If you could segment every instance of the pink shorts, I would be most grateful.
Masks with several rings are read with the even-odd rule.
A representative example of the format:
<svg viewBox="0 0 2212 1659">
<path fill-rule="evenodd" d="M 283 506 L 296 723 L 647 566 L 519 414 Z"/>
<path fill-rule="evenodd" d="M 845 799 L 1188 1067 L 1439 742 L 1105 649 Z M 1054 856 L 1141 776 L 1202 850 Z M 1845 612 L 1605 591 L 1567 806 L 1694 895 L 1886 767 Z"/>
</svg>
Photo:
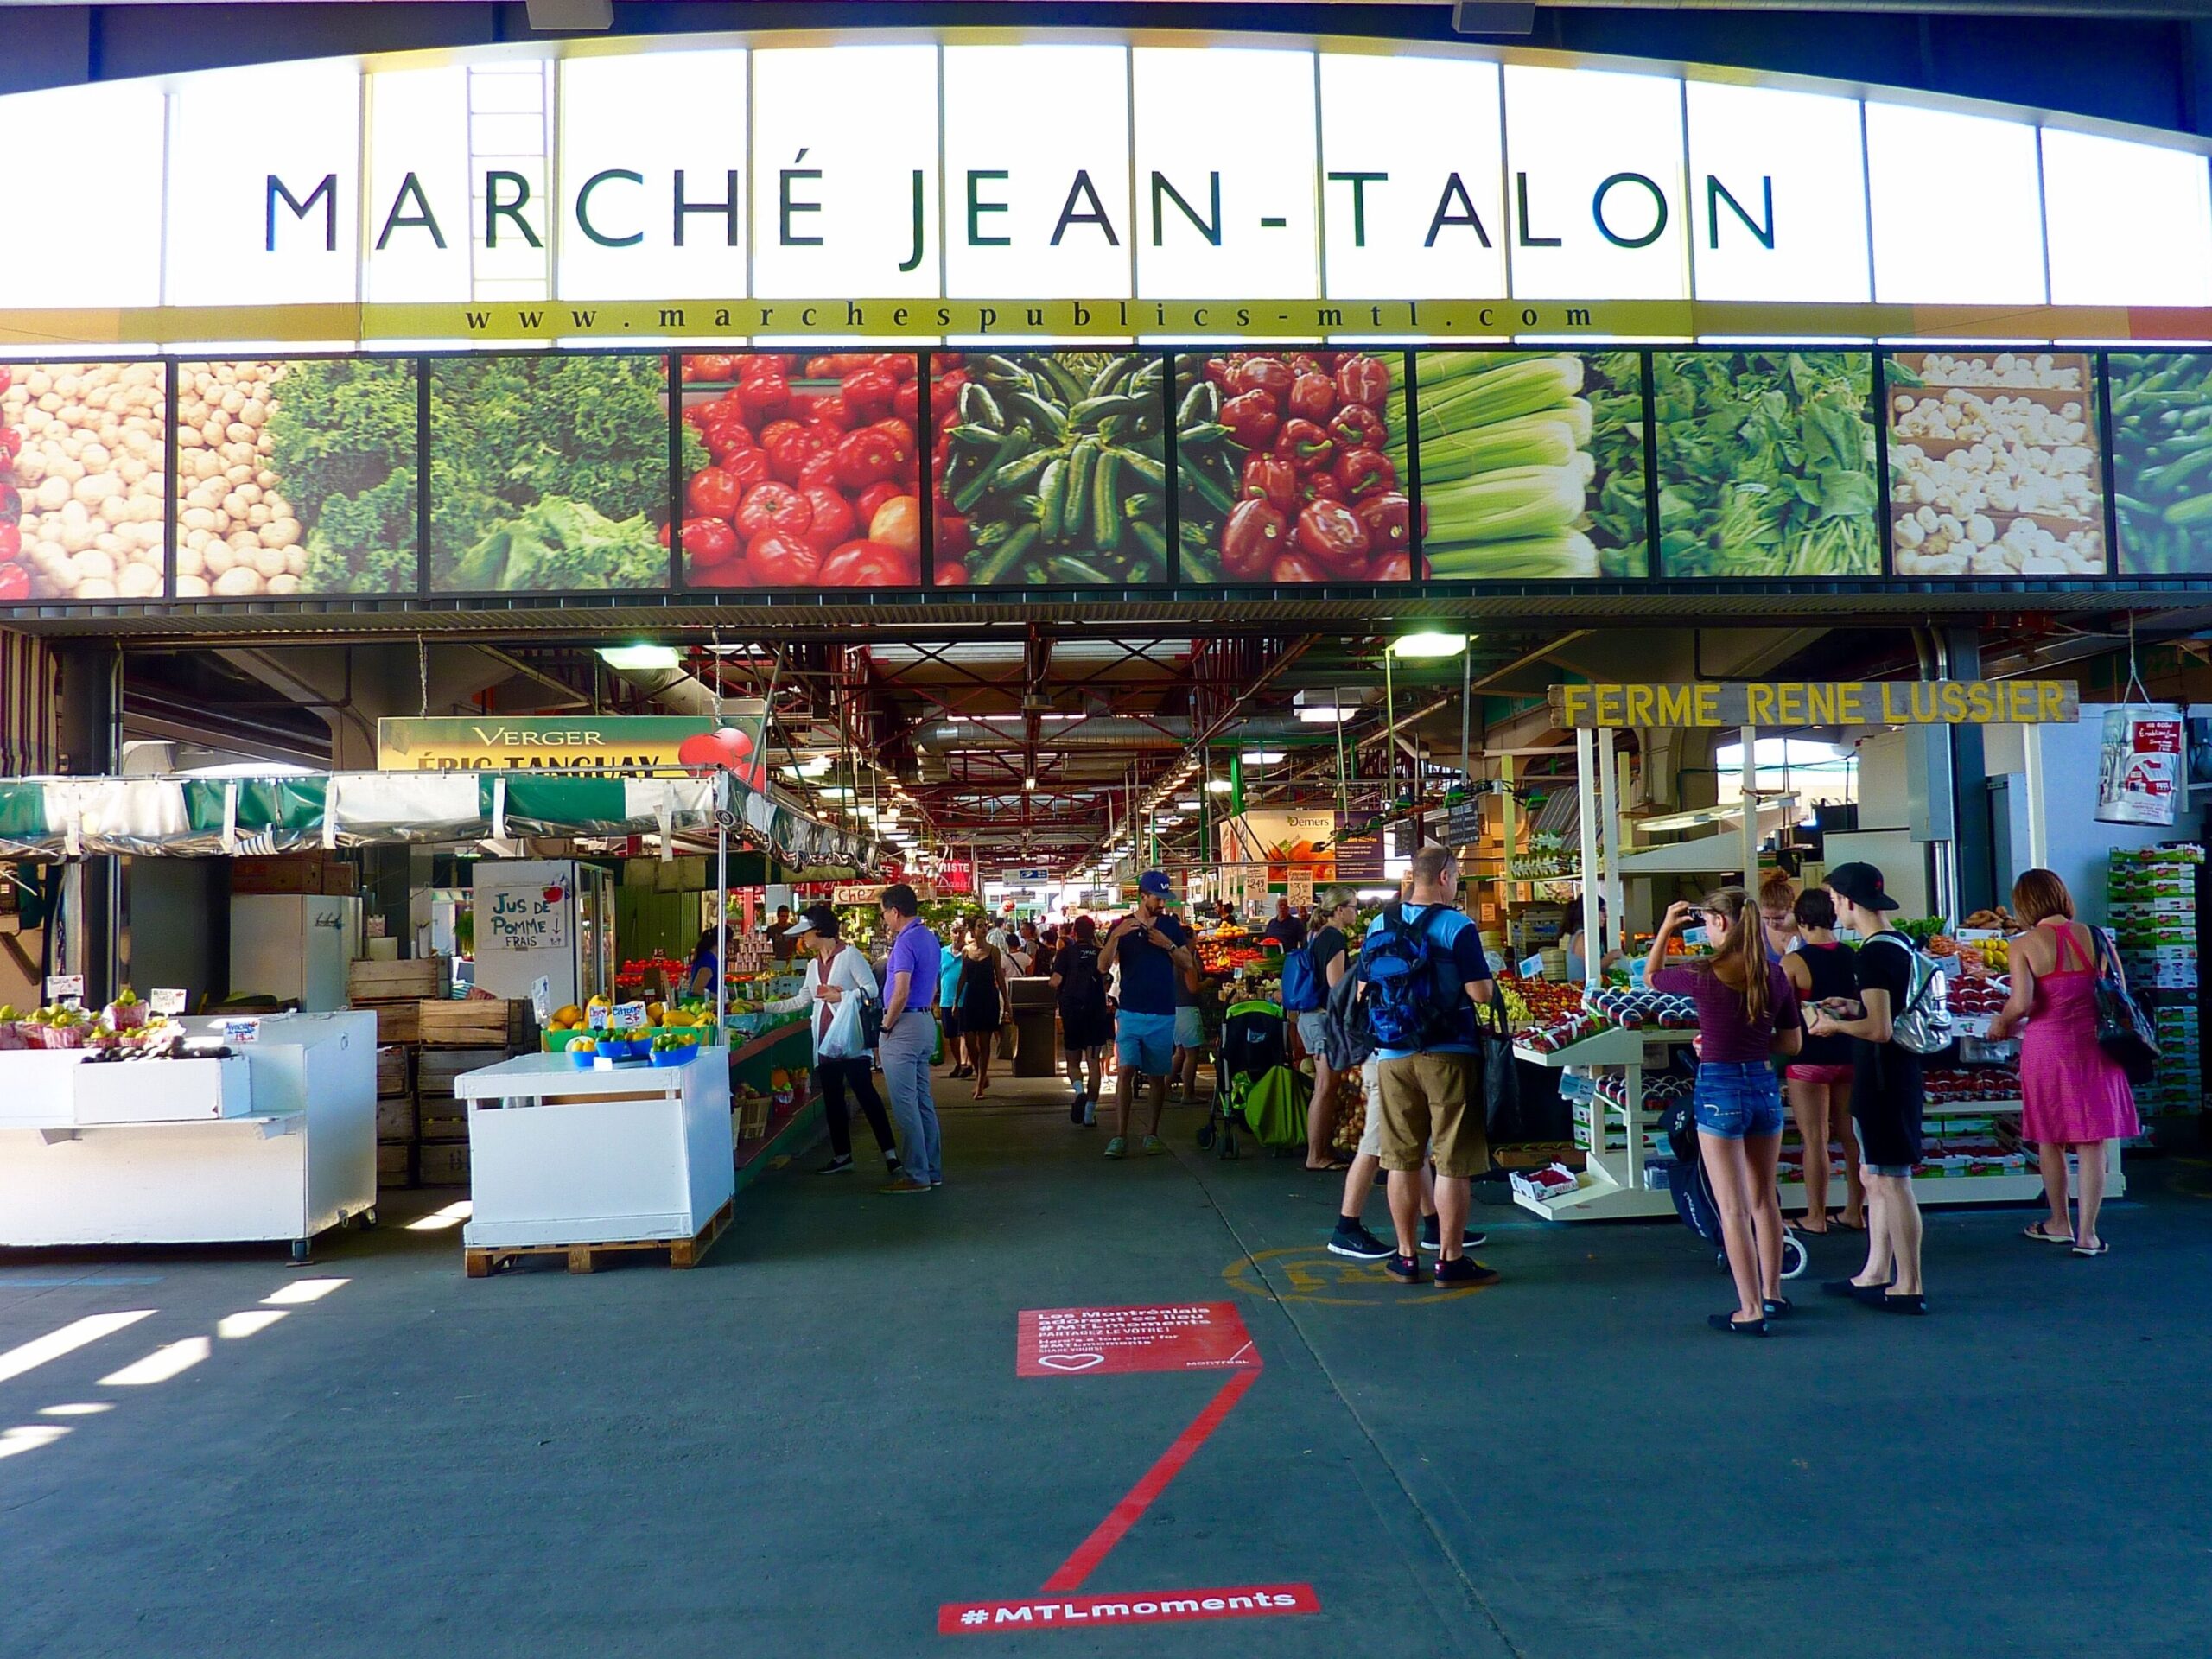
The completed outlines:
<svg viewBox="0 0 2212 1659">
<path fill-rule="evenodd" d="M 1853 1065 L 1792 1064 L 1787 1067 L 1786 1077 L 1792 1080 L 1805 1081 L 1828 1086 L 1851 1083 L 1854 1070 Z"/>
</svg>

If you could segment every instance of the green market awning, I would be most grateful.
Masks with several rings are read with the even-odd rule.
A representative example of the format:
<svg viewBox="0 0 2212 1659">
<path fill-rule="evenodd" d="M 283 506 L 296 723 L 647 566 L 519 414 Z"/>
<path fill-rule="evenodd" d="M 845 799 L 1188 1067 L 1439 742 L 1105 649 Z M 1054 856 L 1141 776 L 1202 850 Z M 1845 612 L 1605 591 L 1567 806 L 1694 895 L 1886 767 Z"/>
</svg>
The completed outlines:
<svg viewBox="0 0 2212 1659">
<path fill-rule="evenodd" d="M 381 844 L 541 837 L 658 836 L 671 851 L 678 838 L 711 842 L 719 826 L 798 868 L 872 866 L 874 845 L 720 773 L 709 777 L 627 777 L 467 772 L 454 773 L 358 772 L 215 779 L 185 777 L 0 779 L 0 858 L 34 860 L 108 855 L 246 856 Z"/>
</svg>

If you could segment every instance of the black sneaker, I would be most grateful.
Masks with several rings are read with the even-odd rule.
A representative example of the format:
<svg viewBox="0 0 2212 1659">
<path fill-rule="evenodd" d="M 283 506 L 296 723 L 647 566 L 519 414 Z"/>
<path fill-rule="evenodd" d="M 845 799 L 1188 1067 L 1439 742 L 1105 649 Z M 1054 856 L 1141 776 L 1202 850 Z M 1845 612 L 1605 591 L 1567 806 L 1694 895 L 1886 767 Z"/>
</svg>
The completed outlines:
<svg viewBox="0 0 2212 1659">
<path fill-rule="evenodd" d="M 1486 1286 L 1497 1282 L 1500 1276 L 1498 1273 L 1464 1255 L 1452 1260 L 1440 1260 L 1434 1266 L 1434 1281 L 1439 1286 L 1472 1287 Z"/>
<path fill-rule="evenodd" d="M 1077 1093 L 1071 1101 L 1069 1110 L 1071 1122 L 1079 1126 L 1084 1123 L 1086 1096 Z"/>
<path fill-rule="evenodd" d="M 1436 1253 L 1440 1248 L 1440 1220 L 1433 1216 L 1423 1219 L 1419 1247 L 1423 1252 Z M 1482 1247 L 1488 1241 L 1485 1234 L 1469 1229 L 1463 1231 L 1462 1249 L 1471 1249 Z"/>
<path fill-rule="evenodd" d="M 1418 1285 L 1427 1281 L 1427 1275 L 1417 1256 L 1402 1256 L 1393 1254 L 1386 1262 L 1384 1271 L 1393 1279 L 1401 1282 Z"/>
<path fill-rule="evenodd" d="M 849 1154 L 834 1158 L 815 1172 L 819 1174 L 826 1175 L 849 1172 L 853 1166 L 853 1158 Z"/>
<path fill-rule="evenodd" d="M 1348 1228 L 1340 1223 L 1328 1241 L 1327 1249 L 1331 1253 L 1360 1261 L 1380 1261 L 1395 1255 L 1395 1246 L 1378 1239 L 1362 1224 L 1355 1222 Z"/>
</svg>

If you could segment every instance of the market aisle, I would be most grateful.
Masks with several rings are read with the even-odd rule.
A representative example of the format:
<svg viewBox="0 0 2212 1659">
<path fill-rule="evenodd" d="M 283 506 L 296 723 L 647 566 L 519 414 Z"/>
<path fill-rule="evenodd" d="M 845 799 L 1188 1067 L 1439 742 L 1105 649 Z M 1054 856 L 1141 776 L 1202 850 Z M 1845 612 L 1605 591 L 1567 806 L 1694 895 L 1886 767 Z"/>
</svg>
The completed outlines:
<svg viewBox="0 0 2212 1659">
<path fill-rule="evenodd" d="M 980 1638 L 980 1650 L 1389 1656 L 1964 1655 L 2025 1651 L 2064 1622 L 2131 1656 L 2196 1653 L 2212 1601 L 2202 1570 L 2212 1471 L 2171 1438 L 2199 1415 L 2212 1347 L 2195 1287 L 2212 1271 L 2212 1166 L 2148 1161 L 2102 1262 L 2052 1259 L 2018 1239 L 2018 1212 L 1932 1214 L 1929 1259 L 1939 1315 L 1923 1323 L 1816 1307 L 1771 1343 L 1725 1344 L 1701 1326 L 1721 1284 L 1708 1250 L 1667 1224 L 1571 1229 L 1478 1205 L 1502 1285 L 1455 1300 L 1396 1286 L 1318 1249 L 1337 1186 L 1284 1160 L 1201 1157 L 1192 1111 L 1171 1113 L 1172 1157 L 1109 1165 L 1046 1084 L 1000 1084 L 982 1106 L 946 1096 L 948 1187 L 925 1198 L 880 1198 L 869 1177 L 815 1177 L 819 1148 L 748 1191 L 737 1224 L 696 1273 L 632 1265 L 582 1278 L 537 1269 L 466 1281 L 449 1193 L 418 1194 L 378 1233 L 339 1235 L 301 1272 L 264 1250 L 111 1252 L 0 1256 L 0 1452 L 18 1428 L 69 1431 L 0 1460 L 0 1659 L 257 1652 L 306 1659 L 738 1652 L 909 1655 L 932 1648 L 938 1604 L 1033 1594 L 1217 1393 L 1216 1376 L 1015 1376 L 1020 1309 L 1231 1300 L 1266 1362 L 1255 1384 L 1083 1586 L 1117 1597 L 1274 1582 L 1311 1584 L 1319 1615 Z M 65 1351 L 7 1358 L 82 1322 L 143 1313 Z M 2087 1570 L 2082 1536 L 2125 1552 L 2126 1574 Z"/>
</svg>

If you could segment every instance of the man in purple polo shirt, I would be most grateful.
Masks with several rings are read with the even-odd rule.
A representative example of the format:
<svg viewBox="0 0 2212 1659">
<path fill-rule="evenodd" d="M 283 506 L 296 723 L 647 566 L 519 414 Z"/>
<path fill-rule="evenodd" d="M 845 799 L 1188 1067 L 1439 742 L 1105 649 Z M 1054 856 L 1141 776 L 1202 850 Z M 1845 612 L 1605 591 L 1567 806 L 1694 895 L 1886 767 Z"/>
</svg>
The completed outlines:
<svg viewBox="0 0 2212 1659">
<path fill-rule="evenodd" d="M 886 1193 L 922 1193 L 943 1184 L 940 1128 L 933 1099 L 931 1065 L 937 1031 L 933 1011 L 939 983 L 941 944 L 931 930 L 918 918 L 918 897 L 911 885 L 898 882 L 886 888 L 880 901 L 882 923 L 892 942 L 884 973 L 884 1001 L 879 1053 L 901 1149 L 904 1172 L 900 1179 L 880 1189 Z"/>
</svg>

